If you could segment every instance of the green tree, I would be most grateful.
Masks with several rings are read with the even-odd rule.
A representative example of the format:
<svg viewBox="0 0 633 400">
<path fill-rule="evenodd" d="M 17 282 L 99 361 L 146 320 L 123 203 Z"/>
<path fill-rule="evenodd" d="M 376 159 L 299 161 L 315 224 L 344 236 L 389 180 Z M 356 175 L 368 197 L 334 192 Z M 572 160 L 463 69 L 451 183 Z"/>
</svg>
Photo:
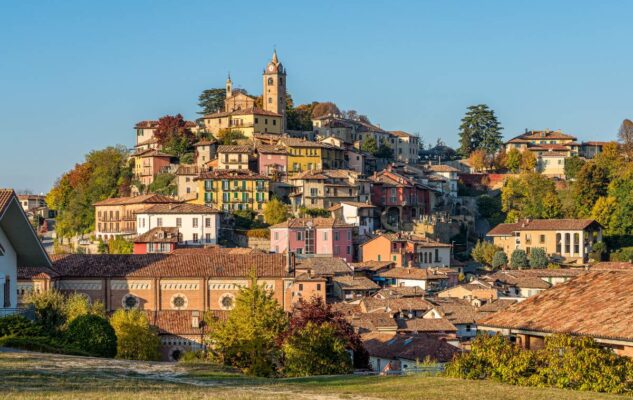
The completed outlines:
<svg viewBox="0 0 633 400">
<path fill-rule="evenodd" d="M 633 164 L 628 164 L 626 168 L 623 168 L 615 178 L 611 182 L 608 187 L 607 196 L 599 198 L 593 208 L 591 215 L 606 228 L 607 235 L 633 235 L 633 195 Z"/>
<path fill-rule="evenodd" d="M 585 160 L 577 156 L 571 156 L 573 157 L 566 158 L 564 167 L 565 175 L 566 179 L 571 180 L 575 179 L 579 172 L 585 164 Z"/>
<path fill-rule="evenodd" d="M 590 259 L 594 260 L 595 261 L 605 261 L 606 256 L 608 252 L 607 245 L 603 242 L 598 242 L 594 244 L 593 243 L 590 254 Z"/>
<path fill-rule="evenodd" d="M 226 88 L 214 88 L 205 90 L 200 94 L 198 106 L 202 109 L 197 114 L 210 114 L 222 111 L 224 110 L 224 102 L 226 98 Z"/>
<path fill-rule="evenodd" d="M 544 176 L 537 173 L 524 173 L 517 177 L 512 177 L 507 179 L 502 189 L 502 211 L 507 214 L 506 221 L 513 222 L 517 218 L 532 218 L 536 219 L 559 218 L 562 214 L 562 205 L 557 193 L 556 187 L 554 181 Z"/>
<path fill-rule="evenodd" d="M 385 143 L 381 143 L 378 148 L 376 152 L 373 155 L 378 158 L 391 159 L 394 157 L 393 150 L 389 145 Z"/>
<path fill-rule="evenodd" d="M 593 207 L 601 196 L 607 196 L 608 186 L 610 181 L 608 168 L 604 165 L 593 162 L 587 162 L 578 172 L 576 176 L 576 180 L 572 186 L 575 199 L 576 199 L 576 207 L 578 216 L 582 217 L 586 217 L 590 215 Z"/>
<path fill-rule="evenodd" d="M 543 269 L 547 267 L 549 263 L 549 261 L 545 251 L 543 248 L 532 248 L 530 252 L 529 259 L 529 266 L 534 269 Z"/>
<path fill-rule="evenodd" d="M 469 156 L 472 151 L 479 149 L 483 150 L 488 154 L 493 154 L 499 149 L 502 144 L 501 127 L 493 111 L 486 104 L 482 104 L 468 107 L 468 110 L 461 122 L 460 129 L 460 147 L 459 151 L 464 157 Z"/>
<path fill-rule="evenodd" d="M 278 224 L 287 220 L 289 215 L 288 206 L 283 203 L 277 198 L 273 198 L 273 199 L 264 205 L 264 209 L 263 213 L 265 222 L 270 225 Z"/>
<path fill-rule="evenodd" d="M 242 288 L 236 297 L 234 309 L 230 311 L 226 321 L 209 321 L 211 330 L 207 340 L 212 344 L 212 352 L 215 357 L 225 364 L 241 369 L 246 374 L 258 376 L 270 376 L 274 374 L 276 365 L 280 356 L 280 346 L 277 340 L 288 324 L 286 314 L 274 298 L 273 293 L 258 285 L 254 273 L 252 273 L 250 287 Z"/>
<path fill-rule="evenodd" d="M 65 305 L 65 299 L 62 293 L 53 289 L 37 293 L 33 292 L 26 297 L 25 303 L 33 307 L 35 314 L 35 322 L 46 332 L 53 337 L 59 333 L 66 322 Z"/>
<path fill-rule="evenodd" d="M 134 245 L 132 241 L 126 239 L 120 236 L 116 236 L 116 237 L 108 242 L 108 254 L 132 254 Z"/>
<path fill-rule="evenodd" d="M 507 152 L 506 159 L 506 168 L 513 173 L 517 173 L 521 167 L 522 159 L 522 155 L 520 151 L 516 148 L 512 148 Z"/>
<path fill-rule="evenodd" d="M 487 266 L 492 266 L 494 256 L 497 252 L 503 250 L 489 241 L 478 241 L 471 251 L 471 255 L 474 260 L 483 264 Z"/>
<path fill-rule="evenodd" d="M 66 334 L 68 341 L 74 344 L 84 351 L 99 357 L 106 357 L 110 358 L 116 356 L 117 346 L 117 338 L 114 330 L 108 321 L 103 317 L 95 315 L 85 315 L 75 318 L 69 325 Z"/>
<path fill-rule="evenodd" d="M 508 258 L 505 252 L 501 250 L 500 250 L 496 252 L 495 251 L 491 264 L 494 269 L 498 269 L 508 265 Z"/>
<path fill-rule="evenodd" d="M 516 249 L 511 253 L 510 266 L 514 269 L 520 269 L 527 268 L 529 265 L 528 259 L 527 255 L 525 251 L 521 249 Z"/>
<path fill-rule="evenodd" d="M 321 208 L 310 208 L 303 206 L 301 206 L 298 211 L 298 214 L 300 218 L 309 217 L 315 218 L 316 217 L 324 217 L 326 218 L 331 216 L 331 212 L 329 210 Z"/>
<path fill-rule="evenodd" d="M 246 139 L 246 137 L 241 130 L 233 129 L 223 129 L 218 132 L 218 140 L 219 144 L 224 145 L 237 145 L 238 141 Z"/>
<path fill-rule="evenodd" d="M 115 332 L 117 339 L 117 358 L 135 360 L 142 360 L 151 361 L 160 359 L 160 341 L 156 329 L 150 325 L 146 314 L 142 311 L 137 309 L 129 310 L 118 309 L 110 318 L 110 322 Z"/>
<path fill-rule="evenodd" d="M 152 183 L 148 187 L 148 191 L 151 193 L 155 193 L 170 196 L 175 196 L 177 193 L 177 186 L 176 177 L 174 174 L 166 173 L 158 173 L 155 177 Z"/>
<path fill-rule="evenodd" d="M 294 107 L 294 103 L 290 94 L 288 92 L 287 97 L 287 105 L 286 110 L 287 128 L 288 130 L 309 131 L 313 131 L 312 114 L 314 107 L 319 103 L 315 102 L 308 104 L 304 104 Z"/>
<path fill-rule="evenodd" d="M 373 137 L 369 137 L 363 142 L 361 146 L 361 150 L 367 153 L 374 154 L 378 151 L 378 146 L 377 142 Z"/>
<path fill-rule="evenodd" d="M 305 327 L 297 331 L 287 339 L 282 348 L 284 355 L 284 371 L 287 376 L 305 376 L 320 375 L 347 374 L 352 371 L 352 363 L 349 355 L 346 350 L 346 342 L 338 336 L 336 328 L 329 323 L 316 324 L 309 321 Z"/>
<path fill-rule="evenodd" d="M 91 303 L 85 295 L 78 293 L 72 293 L 64 299 L 64 305 L 63 310 L 67 325 L 71 323 L 78 317 L 86 315 L 95 315 L 103 317 L 106 315 L 105 308 L 102 302 L 98 301 Z"/>
<path fill-rule="evenodd" d="M 479 215 L 483 218 L 487 219 L 491 226 L 495 226 L 501 223 L 505 220 L 505 216 L 501 209 L 501 200 L 499 196 L 492 197 L 488 195 L 482 195 L 477 198 L 477 203 Z"/>
</svg>

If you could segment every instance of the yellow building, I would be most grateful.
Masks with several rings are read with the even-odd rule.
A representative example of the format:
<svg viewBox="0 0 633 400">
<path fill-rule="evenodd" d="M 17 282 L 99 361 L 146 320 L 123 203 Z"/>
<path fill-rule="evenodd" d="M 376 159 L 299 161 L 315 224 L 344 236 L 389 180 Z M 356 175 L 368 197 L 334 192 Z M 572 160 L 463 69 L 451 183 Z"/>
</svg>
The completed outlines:
<svg viewBox="0 0 633 400">
<path fill-rule="evenodd" d="M 324 144 L 296 138 L 280 138 L 279 143 L 286 147 L 288 152 L 288 161 L 287 170 L 290 175 L 303 171 L 314 170 L 319 170 L 323 169 L 323 157 L 324 153 L 323 148 L 332 146 Z"/>
<path fill-rule="evenodd" d="M 224 211 L 247 210 L 253 210 L 259 212 L 263 211 L 263 206 L 269 199 L 269 178 L 257 174 L 248 170 L 217 170 L 203 173 L 198 179 L 198 197 L 191 202 L 195 204 L 204 204 Z"/>
</svg>

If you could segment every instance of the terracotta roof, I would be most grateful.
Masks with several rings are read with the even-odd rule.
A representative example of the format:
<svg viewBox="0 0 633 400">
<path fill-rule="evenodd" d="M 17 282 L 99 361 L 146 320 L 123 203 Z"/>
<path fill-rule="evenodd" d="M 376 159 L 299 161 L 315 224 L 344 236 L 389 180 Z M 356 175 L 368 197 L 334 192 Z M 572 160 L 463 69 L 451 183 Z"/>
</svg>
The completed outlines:
<svg viewBox="0 0 633 400">
<path fill-rule="evenodd" d="M 359 305 L 357 304 L 342 302 L 337 302 L 339 303 L 335 303 L 331 304 L 331 310 L 335 312 L 339 312 L 345 316 L 351 316 L 355 314 L 359 314 L 361 311 Z"/>
<path fill-rule="evenodd" d="M 609 339 L 617 339 L 633 341 L 633 324 L 631 324 L 631 315 L 633 311 L 633 291 L 633 273 L 622 271 L 599 271 L 588 273 L 552 288 L 484 319 L 480 321 L 480 326 L 528 330 L 549 333 L 563 333 Z"/>
<path fill-rule="evenodd" d="M 368 313 L 378 312 L 376 311 L 395 313 L 399 312 L 418 311 L 426 311 L 432 308 L 433 304 L 421 297 L 404 297 L 383 299 L 375 297 L 369 297 L 361 299 L 361 308 Z"/>
<path fill-rule="evenodd" d="M 248 153 L 252 152 L 252 147 L 244 145 L 220 145 L 217 149 L 217 153 Z"/>
<path fill-rule="evenodd" d="M 598 224 L 595 220 L 591 219 L 537 219 L 533 220 L 523 220 L 516 223 L 506 223 L 495 226 L 492 230 L 488 232 L 487 236 L 507 236 L 516 231 L 552 230 L 583 230 L 593 224 Z"/>
<path fill-rule="evenodd" d="M 303 228 L 311 225 L 312 227 L 319 228 L 344 227 L 352 228 L 353 226 L 340 221 L 334 218 L 314 217 L 316 218 L 296 218 L 290 219 L 284 222 L 271 226 L 270 229 L 283 228 Z"/>
<path fill-rule="evenodd" d="M 135 147 L 139 147 L 144 145 L 155 144 L 153 143 L 158 143 L 159 141 L 157 137 L 153 136 L 153 137 L 138 143 Z"/>
<path fill-rule="evenodd" d="M 415 318 L 411 319 L 402 319 L 398 320 L 398 331 L 417 332 L 425 333 L 434 332 L 456 332 L 457 328 L 446 318 Z"/>
<path fill-rule="evenodd" d="M 181 201 L 175 199 L 167 196 L 155 194 L 145 194 L 145 195 L 126 197 L 110 198 L 93 203 L 94 206 L 126 205 L 135 204 L 150 204 L 173 203 L 181 203 Z"/>
<path fill-rule="evenodd" d="M 614 270 L 616 271 L 621 270 L 625 270 L 633 271 L 633 263 L 627 262 L 598 262 L 590 267 L 590 271 L 605 271 Z"/>
<path fill-rule="evenodd" d="M 134 255 L 84 254 L 53 255 L 53 270 L 65 277 L 159 277 L 202 278 L 207 277 L 224 278 L 247 277 L 254 268 L 258 277 L 286 277 L 290 275 L 286 270 L 286 259 L 284 255 L 276 254 L 262 254 L 232 255 L 220 253 L 209 253 L 207 254 L 156 254 Z"/>
<path fill-rule="evenodd" d="M 177 169 L 175 173 L 177 175 L 197 175 L 201 172 L 200 171 L 197 165 L 194 165 L 180 164 Z"/>
<path fill-rule="evenodd" d="M 533 289 L 549 289 L 552 285 L 535 275 L 525 274 L 520 271 L 500 271 L 491 275 L 485 276 L 482 280 L 501 283 L 502 285 L 513 286 L 520 288 Z"/>
<path fill-rule="evenodd" d="M 287 155 L 288 153 L 287 149 L 281 146 L 265 145 L 260 145 L 256 148 L 258 153 L 266 154 L 270 154 Z"/>
<path fill-rule="evenodd" d="M 352 263 L 350 264 L 354 269 L 354 271 L 376 271 L 390 266 L 394 263 L 390 261 L 365 261 L 363 262 Z"/>
<path fill-rule="evenodd" d="M 199 335 L 207 333 L 209 328 L 203 320 L 205 314 L 209 314 L 213 317 L 224 321 L 228 316 L 228 311 L 215 310 L 206 312 L 189 310 L 162 310 L 160 311 L 147 311 L 149 323 L 157 328 L 160 335 Z M 199 328 L 194 328 L 192 325 L 193 314 L 198 313 Z"/>
<path fill-rule="evenodd" d="M 220 211 L 212 207 L 204 205 L 185 203 L 171 203 L 167 204 L 155 204 L 136 212 L 138 214 L 215 214 L 220 213 Z"/>
<path fill-rule="evenodd" d="M 321 148 L 334 148 L 330 144 L 315 142 L 303 139 L 298 138 L 284 137 L 279 138 L 279 142 L 289 147 L 298 147 Z"/>
<path fill-rule="evenodd" d="M 222 117 L 237 115 L 259 115 L 277 117 L 281 117 L 281 115 L 279 114 L 256 107 L 247 108 L 239 110 L 231 111 L 220 112 L 209 114 L 204 115 L 203 119 L 221 118 Z M 239 126 L 235 127 L 235 128 L 239 129 Z"/>
<path fill-rule="evenodd" d="M 17 271 L 18 279 L 48 279 L 57 277 L 59 275 L 52 269 L 44 266 L 32 267 L 18 266 Z"/>
<path fill-rule="evenodd" d="M 476 308 L 467 301 L 466 300 L 451 298 L 435 298 L 429 300 L 436 305 L 433 308 L 440 313 L 441 318 L 447 318 L 452 324 L 474 324 L 478 318 L 478 314 Z"/>
<path fill-rule="evenodd" d="M 415 136 L 404 131 L 397 130 L 395 131 L 390 131 L 389 133 L 395 136 L 400 137 L 413 137 Z"/>
<path fill-rule="evenodd" d="M 209 145 L 217 143 L 217 141 L 215 140 L 200 140 L 193 145 L 196 146 L 200 146 Z"/>
<path fill-rule="evenodd" d="M 361 202 L 349 201 L 342 201 L 341 204 L 349 205 L 354 207 L 361 208 L 376 208 L 376 206 L 366 203 Z"/>
<path fill-rule="evenodd" d="M 398 327 L 397 323 L 393 317 L 389 313 L 383 312 L 377 312 L 373 313 L 367 313 L 355 314 L 346 318 L 349 323 L 359 332 L 370 331 L 389 330 L 395 332 Z"/>
<path fill-rule="evenodd" d="M 141 121 L 136 123 L 134 127 L 136 129 L 141 129 L 156 128 L 157 124 L 158 126 L 158 121 L 154 120 L 144 120 L 146 121 Z"/>
<path fill-rule="evenodd" d="M 365 348 L 368 352 L 370 356 L 388 359 L 402 359 L 414 361 L 422 361 L 428 358 L 437 362 L 449 362 L 460 350 L 440 339 L 429 335 L 391 335 L 383 333 L 369 333 L 361 336 Z"/>
<path fill-rule="evenodd" d="M 380 288 L 376 283 L 365 277 L 361 276 L 334 276 L 333 281 L 341 287 L 341 290 L 377 290 Z"/>
<path fill-rule="evenodd" d="M 135 243 L 178 243 L 179 239 L 179 232 L 178 228 L 172 227 L 156 227 L 138 236 L 134 240 Z"/>
<path fill-rule="evenodd" d="M 427 166 L 427 169 L 433 172 L 459 172 L 461 171 L 457 169 L 448 165 L 442 164 L 438 165 L 433 165 Z"/>
<path fill-rule="evenodd" d="M 500 311 L 505 309 L 512 305 L 517 303 L 519 300 L 511 299 L 497 299 L 486 303 L 477 309 L 480 314 L 485 313 L 492 313 Z"/>
<path fill-rule="evenodd" d="M 542 131 L 529 131 L 518 136 L 513 139 L 518 139 L 530 141 L 531 140 L 550 140 L 554 139 L 573 140 L 575 141 L 577 138 L 571 135 L 565 134 L 559 130 L 557 131 L 544 130 Z"/>
<path fill-rule="evenodd" d="M 384 299 L 394 299 L 401 298 L 418 297 L 423 298 L 426 294 L 425 290 L 418 286 L 390 286 L 392 287 L 387 287 L 380 290 L 374 295 L 375 298 Z"/>
<path fill-rule="evenodd" d="M 314 275 L 322 276 L 325 275 L 352 275 L 352 270 L 343 259 L 334 257 L 310 257 L 308 258 L 303 258 L 299 260 L 296 266 L 297 269 L 310 269 Z"/>
<path fill-rule="evenodd" d="M 451 244 L 444 243 L 420 236 L 411 234 L 403 233 L 386 233 L 379 235 L 360 245 L 364 246 L 372 241 L 382 237 L 386 238 L 393 242 L 410 242 L 416 244 L 417 246 L 424 247 L 432 248 L 439 247 L 451 247 Z"/>
<path fill-rule="evenodd" d="M 249 170 L 226 169 L 224 170 L 215 170 L 201 173 L 199 178 L 195 179 L 226 179 L 249 180 L 269 180 L 269 178 L 265 176 L 261 175 Z"/>
<path fill-rule="evenodd" d="M 2 215 L 5 209 L 9 204 L 12 199 L 15 195 L 15 192 L 11 189 L 0 189 L 0 216 Z"/>
<path fill-rule="evenodd" d="M 413 268 L 395 267 L 385 271 L 378 273 L 378 276 L 385 278 L 399 279 L 422 280 L 435 280 L 448 279 L 448 275 L 431 268 Z"/>
<path fill-rule="evenodd" d="M 544 157 L 548 158 L 550 157 L 554 158 L 555 157 L 561 157 L 565 158 L 568 157 L 568 154 L 564 152 L 554 151 L 548 151 L 546 152 L 541 154 L 538 156 L 542 158 Z"/>
</svg>

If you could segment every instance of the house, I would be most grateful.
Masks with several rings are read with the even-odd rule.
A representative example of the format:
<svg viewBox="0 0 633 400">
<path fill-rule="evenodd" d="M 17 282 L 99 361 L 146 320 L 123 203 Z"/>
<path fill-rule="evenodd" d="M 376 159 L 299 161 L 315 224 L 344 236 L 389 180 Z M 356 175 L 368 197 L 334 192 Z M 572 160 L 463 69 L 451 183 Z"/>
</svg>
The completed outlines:
<svg viewBox="0 0 633 400">
<path fill-rule="evenodd" d="M 252 210 L 261 213 L 263 210 L 263 206 L 269 199 L 269 178 L 258 174 L 248 170 L 225 170 L 219 169 L 214 171 L 204 172 L 195 180 L 198 182 L 198 197 L 192 203 L 210 206 L 223 211 L 248 210 Z"/>
<path fill-rule="evenodd" d="M 446 187 L 442 187 L 442 193 L 446 193 L 452 197 L 457 197 L 458 193 L 458 183 L 459 179 L 458 174 L 460 172 L 457 168 L 444 164 L 429 164 L 426 169 L 431 177 L 439 177 L 444 179 L 442 180 L 446 183 Z"/>
<path fill-rule="evenodd" d="M 335 276 L 333 279 L 333 295 L 340 300 L 348 301 L 370 296 L 377 292 L 381 288 L 375 283 L 366 277 L 360 276 L 346 275 L 348 276 Z"/>
<path fill-rule="evenodd" d="M 249 163 L 252 150 L 250 146 L 228 145 L 221 145 L 217 147 L 218 163 L 218 169 L 225 170 L 231 169 L 244 170 L 249 170 Z"/>
<path fill-rule="evenodd" d="M 411 266 L 422 268 L 450 266 L 451 245 L 425 238 L 421 236 L 405 233 L 384 233 L 366 242 L 361 245 L 362 261 L 389 261 L 394 263 L 400 267 Z"/>
<path fill-rule="evenodd" d="M 140 183 L 146 187 L 150 185 L 158 174 L 165 171 L 166 169 L 170 167 L 173 156 L 169 154 L 167 154 L 155 149 L 148 149 L 136 153 L 132 155 L 134 162 L 134 176 Z"/>
<path fill-rule="evenodd" d="M 388 313 L 392 319 L 408 319 L 421 317 L 433 307 L 434 305 L 422 297 L 416 296 L 399 296 L 379 297 L 378 293 L 385 293 L 381 290 L 373 297 L 367 297 L 362 299 L 359 304 L 361 312 L 366 314 L 381 313 Z"/>
<path fill-rule="evenodd" d="M 221 212 L 214 208 L 204 205 L 184 203 L 177 204 L 171 203 L 166 204 L 157 204 L 149 206 L 136 212 L 136 225 L 138 235 L 142 235 L 155 228 L 176 228 L 178 231 L 178 243 L 188 245 L 217 244 L 220 226 L 220 216 Z"/>
<path fill-rule="evenodd" d="M 42 195 L 22 194 L 17 195 L 19 201 L 25 213 L 31 218 L 35 216 L 38 216 L 42 218 L 50 218 L 50 211 L 46 203 L 46 196 Z"/>
<path fill-rule="evenodd" d="M 336 204 L 328 209 L 332 213 L 332 217 L 342 220 L 351 225 L 357 226 L 359 235 L 362 236 L 370 236 L 375 230 L 379 228 L 379 219 L 376 214 L 376 207 L 371 204 L 353 201 L 343 201 L 338 204 Z"/>
<path fill-rule="evenodd" d="M 564 151 L 570 156 L 579 154 L 580 143 L 576 143 L 577 137 L 563 133 L 559 130 L 555 131 L 548 130 L 534 131 L 527 130 L 522 134 L 511 139 L 504 144 L 506 153 L 512 149 L 516 149 L 520 151 L 530 151 L 535 152 L 537 156 L 543 152 L 552 151 Z"/>
<path fill-rule="evenodd" d="M 288 152 L 285 147 L 276 145 L 263 145 L 263 144 L 256 147 L 256 151 L 258 155 L 258 170 L 259 174 L 273 178 L 278 181 L 286 178 L 287 173 L 288 157 Z"/>
<path fill-rule="evenodd" d="M 476 307 L 472 305 L 469 301 L 465 300 L 450 298 L 435 298 L 430 301 L 435 305 L 421 318 L 430 319 L 446 319 L 457 328 L 456 336 L 461 340 L 469 340 L 476 336 L 478 315 Z"/>
<path fill-rule="evenodd" d="M 371 332 L 388 332 L 394 334 L 397 332 L 398 325 L 393 316 L 385 312 L 375 312 L 371 313 L 353 313 L 346 316 L 346 319 L 354 329 L 355 332 L 361 334 Z M 349 304 L 347 303 L 335 303 L 333 306 L 341 304 Z"/>
<path fill-rule="evenodd" d="M 561 268 L 559 269 L 540 269 L 518 270 L 510 270 L 498 271 L 489 275 L 483 276 L 478 280 L 482 283 L 490 285 L 500 293 L 498 294 L 506 297 L 523 299 L 533 296 L 558 284 L 564 283 L 574 278 L 587 272 L 587 270 L 579 268 Z"/>
<path fill-rule="evenodd" d="M 175 172 L 176 178 L 178 198 L 184 201 L 191 201 L 197 198 L 198 183 L 195 180 L 204 169 L 195 165 L 180 164 Z"/>
<path fill-rule="evenodd" d="M 380 289 L 374 296 L 375 298 L 384 300 L 389 299 L 405 298 L 418 297 L 423 298 L 427 295 L 426 291 L 417 286 L 390 286 Z"/>
<path fill-rule="evenodd" d="M 326 287 L 326 297 L 329 298 L 334 296 L 334 278 L 340 276 L 352 276 L 353 273 L 350 267 L 344 259 L 336 257 L 318 256 L 313 257 L 299 258 L 297 261 L 296 267 L 297 273 L 306 273 L 311 276 L 319 277 L 324 279 Z"/>
<path fill-rule="evenodd" d="M 36 234 L 23 209 L 23 205 L 19 201 L 13 189 L 0 189 L 0 317 L 18 312 L 18 265 L 27 268 L 36 268 L 40 267 L 47 268 L 51 266 L 51 262 Z"/>
<path fill-rule="evenodd" d="M 498 290 L 494 286 L 494 285 L 478 281 L 475 281 L 463 284 L 452 287 L 439 292 L 437 296 L 441 298 L 445 297 L 463 299 L 479 299 L 487 301 L 493 300 L 498 298 Z"/>
<path fill-rule="evenodd" d="M 317 290 L 318 281 L 304 280 L 296 275 L 294 258 L 290 255 L 264 254 L 229 254 L 219 251 L 199 251 L 191 253 L 154 254 L 135 255 L 81 254 L 53 255 L 53 264 L 48 268 L 20 268 L 20 284 L 34 286 L 36 282 L 46 281 L 47 287 L 53 287 L 65 294 L 81 293 L 93 302 L 98 300 L 103 303 L 107 312 L 123 309 L 139 309 L 148 313 L 151 322 L 161 330 L 161 348 L 166 360 L 174 360 L 185 351 L 200 349 L 204 342 L 201 330 L 205 313 L 220 318 L 235 306 L 235 299 L 241 288 L 251 284 L 250 275 L 254 272 L 257 278 L 257 284 L 264 286 L 284 310 L 291 311 L 300 298 L 325 297 L 324 286 Z M 23 262 L 34 265 L 45 265 L 46 257 L 41 259 L 30 249 L 28 257 L 35 257 Z M 157 322 L 154 318 L 179 319 L 173 326 L 169 321 Z"/>
<path fill-rule="evenodd" d="M 354 227 L 332 218 L 295 218 L 269 227 L 271 234 L 270 251 L 275 253 L 294 252 L 299 255 L 304 255 L 308 256 L 317 255 L 339 257 L 350 263 L 353 259 L 353 233 Z"/>
<path fill-rule="evenodd" d="M 434 268 L 395 267 L 377 274 L 376 278 L 382 285 L 387 287 L 392 286 L 408 286 L 412 287 L 416 286 L 427 292 L 437 292 L 455 285 L 457 282 L 457 272 L 451 269 L 445 268 L 440 269 Z"/>
<path fill-rule="evenodd" d="M 390 131 L 391 137 L 389 141 L 394 154 L 394 158 L 398 161 L 408 163 L 415 163 L 418 161 L 419 141 L 417 136 L 410 134 L 406 132 L 397 130 L 398 131 Z"/>
<path fill-rule="evenodd" d="M 610 143 L 614 143 L 615 142 L 595 141 L 589 141 L 581 143 L 580 152 L 580 156 L 589 159 L 593 158 L 603 151 L 604 146 Z"/>
<path fill-rule="evenodd" d="M 288 153 L 287 160 L 287 171 L 290 176 L 303 171 L 320 170 L 324 169 L 323 158 L 323 154 L 322 150 L 329 145 L 302 139 L 292 138 L 291 137 L 279 139 L 279 144 L 285 147 Z"/>
<path fill-rule="evenodd" d="M 294 190 L 290 195 L 292 205 L 295 210 L 301 207 L 314 208 L 322 208 L 327 209 L 341 202 L 347 201 L 360 202 L 368 202 L 370 198 L 370 182 L 362 177 L 357 173 L 353 171 L 341 170 L 309 170 L 294 175 L 289 178 L 289 182 L 294 186 Z"/>
<path fill-rule="evenodd" d="M 390 261 L 363 261 L 350 264 L 356 276 L 365 276 L 371 279 L 373 279 L 376 274 L 386 270 L 393 267 L 395 265 Z"/>
<path fill-rule="evenodd" d="M 138 196 L 113 198 L 106 199 L 93 204 L 95 211 L 95 237 L 106 241 L 117 236 L 132 236 L 137 234 L 136 217 L 135 213 L 150 205 L 161 204 L 177 204 L 182 202 L 167 196 L 155 194 L 147 194 Z"/>
<path fill-rule="evenodd" d="M 412 334 L 396 334 L 372 332 L 361 336 L 365 348 L 369 354 L 371 367 L 374 371 L 391 374 L 403 373 L 416 368 L 420 362 L 433 361 L 439 363 L 445 363 L 450 361 L 461 351 L 456 347 L 438 338 L 430 335 Z"/>
<path fill-rule="evenodd" d="M 527 349 L 538 350 L 544 346 L 544 337 L 558 333 L 592 338 L 599 343 L 612 349 L 616 354 L 633 357 L 633 327 L 630 316 L 633 311 L 633 301 L 630 288 L 633 283 L 633 273 L 626 269 L 604 269 L 586 273 L 575 278 L 564 284 L 552 288 L 482 319 L 478 323 L 478 329 L 485 332 L 498 333 L 514 338 L 516 343 Z"/>
<path fill-rule="evenodd" d="M 155 227 L 134 238 L 133 254 L 172 253 L 175 249 L 180 240 L 178 227 Z"/>
<path fill-rule="evenodd" d="M 532 248 L 543 248 L 548 256 L 559 262 L 574 264 L 584 264 L 589 261 L 589 257 L 593 244 L 602 241 L 602 226 L 593 219 L 527 219 L 512 223 L 505 223 L 497 225 L 486 236 L 497 246 L 501 247 L 509 259 L 514 249 L 521 249 L 529 253 Z"/>
<path fill-rule="evenodd" d="M 413 334 L 424 334 L 438 336 L 450 340 L 455 340 L 458 329 L 446 318 L 413 318 L 409 319 L 397 319 L 398 327 L 398 332 Z"/>
<path fill-rule="evenodd" d="M 195 164 L 197 168 L 201 170 L 205 170 L 208 162 L 216 158 L 217 147 L 217 141 L 213 140 L 201 140 L 194 144 L 195 150 Z"/>
</svg>

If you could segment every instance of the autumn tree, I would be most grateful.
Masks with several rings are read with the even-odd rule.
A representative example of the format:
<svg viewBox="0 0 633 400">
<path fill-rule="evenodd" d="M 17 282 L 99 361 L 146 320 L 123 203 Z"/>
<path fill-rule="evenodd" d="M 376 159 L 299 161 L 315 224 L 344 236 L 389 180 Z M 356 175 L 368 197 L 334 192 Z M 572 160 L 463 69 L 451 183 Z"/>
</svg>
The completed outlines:
<svg viewBox="0 0 633 400">
<path fill-rule="evenodd" d="M 157 330 L 150 324 L 146 313 L 137 309 L 128 310 L 120 309 L 114 313 L 110 319 L 110 323 L 114 329 L 117 339 L 117 358 L 135 360 L 155 361 L 160 359 L 160 341 Z"/>
<path fill-rule="evenodd" d="M 511 148 L 506 154 L 506 167 L 509 171 L 513 173 L 517 173 L 521 167 L 522 159 L 522 155 L 520 151 L 515 148 Z"/>
<path fill-rule="evenodd" d="M 180 157 L 185 154 L 193 151 L 193 144 L 195 141 L 195 136 L 181 114 L 174 115 L 176 116 L 167 115 L 160 118 L 154 131 L 154 135 L 165 152 Z"/>
<path fill-rule="evenodd" d="M 226 89 L 224 88 L 205 89 L 200 95 L 198 104 L 201 109 L 197 114 L 210 114 L 224 110 L 224 102 L 226 98 Z"/>
<path fill-rule="evenodd" d="M 564 172 L 565 170 L 565 176 L 567 180 L 571 180 L 575 179 L 579 172 L 585 164 L 585 160 L 577 156 L 573 156 L 565 159 Z"/>
<path fill-rule="evenodd" d="M 610 180 L 608 168 L 602 164 L 590 161 L 581 168 L 576 175 L 576 179 L 572 188 L 576 203 L 576 214 L 580 217 L 586 217 L 590 215 L 594 206 L 600 197 L 606 196 Z"/>
<path fill-rule="evenodd" d="M 270 225 L 278 224 L 287 220 L 289 215 L 288 206 L 283 203 L 277 198 L 273 198 L 273 199 L 264 205 L 264 209 L 263 213 L 265 222 Z"/>
<path fill-rule="evenodd" d="M 537 161 L 536 157 L 533 152 L 529 151 L 526 151 L 522 152 L 521 157 L 520 168 L 522 172 L 533 172 L 535 169 L 537 165 Z"/>
<path fill-rule="evenodd" d="M 493 110 L 483 103 L 479 105 L 469 106 L 467 112 L 461 121 L 460 130 L 460 147 L 459 152 L 465 157 L 469 155 L 476 150 L 482 150 L 488 154 L 494 154 L 502 145 L 501 127 Z"/>
<path fill-rule="evenodd" d="M 497 252 L 502 250 L 501 248 L 488 241 L 478 241 L 471 251 L 471 255 L 474 260 L 483 264 L 487 266 L 492 266 L 493 262 L 494 256 Z"/>
<path fill-rule="evenodd" d="M 312 118 L 317 118 L 322 116 L 333 115 L 340 115 L 342 114 L 340 110 L 335 103 L 331 102 L 314 102 L 313 105 L 311 115 Z"/>
<path fill-rule="evenodd" d="M 485 170 L 488 165 L 487 154 L 484 150 L 478 149 L 471 152 L 469 156 L 468 160 L 470 164 L 476 171 L 480 172 Z"/>
<path fill-rule="evenodd" d="M 624 151 L 627 155 L 630 160 L 633 156 L 633 121 L 629 120 L 630 119 L 625 119 L 622 123 L 619 129 L 618 136 L 619 140 L 622 142 Z"/>
<path fill-rule="evenodd" d="M 533 173 L 524 173 L 517 177 L 512 177 L 507 179 L 502 189 L 502 211 L 506 213 L 506 222 L 513 222 L 517 219 L 524 218 L 546 219 L 553 218 L 560 218 L 562 215 L 562 207 L 561 202 L 558 196 L 554 181 L 540 174 L 532 172 Z"/>
<path fill-rule="evenodd" d="M 613 179 L 609 185 L 606 195 L 598 198 L 591 212 L 591 216 L 604 226 L 608 235 L 633 235 L 633 195 L 633 164 L 629 164 L 620 174 Z"/>
<path fill-rule="evenodd" d="M 223 129 L 219 131 L 218 136 L 218 142 L 223 145 L 233 145 L 238 144 L 239 141 L 246 139 L 246 137 L 241 130 L 234 129 L 230 129 L 226 128 L 228 129 Z"/>
</svg>

